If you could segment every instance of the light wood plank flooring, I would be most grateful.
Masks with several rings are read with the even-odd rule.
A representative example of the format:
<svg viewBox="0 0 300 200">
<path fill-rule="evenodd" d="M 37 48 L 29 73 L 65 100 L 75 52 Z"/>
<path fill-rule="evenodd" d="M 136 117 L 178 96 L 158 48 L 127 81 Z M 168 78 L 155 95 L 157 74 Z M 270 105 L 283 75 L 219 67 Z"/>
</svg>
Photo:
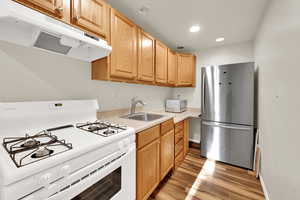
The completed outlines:
<svg viewBox="0 0 300 200">
<path fill-rule="evenodd" d="M 151 196 L 148 200 L 263 200 L 264 198 L 263 192 L 261 186 L 260 181 L 251 174 L 247 170 L 202 158 L 198 149 L 191 148 L 187 156 L 181 165 L 175 170 L 173 174 L 166 178 L 163 182 Z"/>
</svg>

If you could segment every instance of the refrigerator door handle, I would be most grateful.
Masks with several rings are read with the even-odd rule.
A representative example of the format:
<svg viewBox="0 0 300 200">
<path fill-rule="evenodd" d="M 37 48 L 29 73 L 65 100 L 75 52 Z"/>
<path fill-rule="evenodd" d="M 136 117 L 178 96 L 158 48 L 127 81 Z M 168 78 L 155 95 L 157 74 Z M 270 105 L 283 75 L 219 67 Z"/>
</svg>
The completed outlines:
<svg viewBox="0 0 300 200">
<path fill-rule="evenodd" d="M 251 127 L 249 127 L 238 125 L 227 125 L 219 123 L 213 122 L 201 122 L 205 125 L 212 126 L 216 126 L 222 128 L 230 129 L 241 130 L 251 130 Z"/>
<path fill-rule="evenodd" d="M 205 81 L 206 77 L 205 72 L 203 72 L 202 79 L 202 85 L 203 95 L 201 95 L 202 97 L 202 101 L 201 99 L 202 105 L 202 112 L 205 113 L 205 108 L 206 104 L 205 100 L 206 102 L 205 98 L 206 100 L 206 90 Z"/>
</svg>

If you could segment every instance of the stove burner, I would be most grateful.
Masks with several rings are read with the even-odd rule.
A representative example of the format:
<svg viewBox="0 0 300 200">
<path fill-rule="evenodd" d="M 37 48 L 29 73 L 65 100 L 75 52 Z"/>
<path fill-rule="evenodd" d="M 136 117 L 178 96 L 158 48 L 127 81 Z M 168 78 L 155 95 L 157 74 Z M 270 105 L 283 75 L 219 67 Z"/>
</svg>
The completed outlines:
<svg viewBox="0 0 300 200">
<path fill-rule="evenodd" d="M 93 124 L 95 125 L 90 125 L 88 128 L 88 130 L 93 132 L 94 131 L 102 130 L 108 128 L 108 126 L 103 124 Z"/>
<path fill-rule="evenodd" d="M 91 131 L 96 131 L 100 129 L 96 126 L 94 125 L 93 125 L 92 125 L 88 127 L 88 130 Z"/>
<path fill-rule="evenodd" d="M 23 137 L 11 137 L 3 138 L 3 146 L 10 156 L 12 160 L 18 168 L 41 160 L 67 151 L 73 148 L 71 143 L 66 143 L 65 139 L 60 140 L 54 135 L 48 130 L 44 130 L 40 132 L 35 135 L 27 135 L 27 134 Z M 53 128 L 52 131 L 58 130 L 57 128 Z M 70 126 L 63 126 L 68 128 Z M 57 127 L 60 128 L 62 127 Z"/>
<path fill-rule="evenodd" d="M 38 146 L 40 143 L 41 142 L 34 139 L 29 139 L 25 141 L 21 146 L 22 147 L 31 147 Z"/>
<path fill-rule="evenodd" d="M 104 131 L 103 134 L 108 135 L 106 136 L 111 135 L 116 133 L 116 131 L 112 129 L 108 129 Z"/>
<path fill-rule="evenodd" d="M 43 147 L 39 149 L 35 152 L 35 153 L 30 156 L 33 158 L 40 158 L 51 155 L 53 152 L 54 154 L 54 151 L 50 149 L 46 148 L 48 147 Z"/>
<path fill-rule="evenodd" d="M 90 122 L 77 124 L 76 127 L 86 131 L 91 132 L 98 135 L 106 137 L 119 133 L 126 130 L 127 128 L 126 126 L 122 126 L 118 124 L 114 124 L 106 121 L 107 122 L 100 121 L 96 121 L 92 123 Z"/>
</svg>

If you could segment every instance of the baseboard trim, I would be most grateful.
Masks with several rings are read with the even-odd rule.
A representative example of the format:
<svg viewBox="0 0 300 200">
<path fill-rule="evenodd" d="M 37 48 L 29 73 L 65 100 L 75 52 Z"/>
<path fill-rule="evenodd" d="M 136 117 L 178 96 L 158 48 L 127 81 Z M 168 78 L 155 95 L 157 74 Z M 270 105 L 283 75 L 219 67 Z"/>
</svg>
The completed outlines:
<svg viewBox="0 0 300 200">
<path fill-rule="evenodd" d="M 267 190 L 264 180 L 261 174 L 259 174 L 259 176 L 262 187 L 265 197 L 265 200 L 270 200 L 268 191 Z"/>
</svg>

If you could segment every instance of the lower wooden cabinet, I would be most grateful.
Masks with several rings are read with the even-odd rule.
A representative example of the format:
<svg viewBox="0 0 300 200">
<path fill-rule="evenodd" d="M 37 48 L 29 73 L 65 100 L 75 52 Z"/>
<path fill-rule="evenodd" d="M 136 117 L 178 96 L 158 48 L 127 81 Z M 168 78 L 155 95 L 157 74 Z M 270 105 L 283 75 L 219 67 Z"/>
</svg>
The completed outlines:
<svg viewBox="0 0 300 200">
<path fill-rule="evenodd" d="M 184 156 L 186 156 L 189 150 L 189 119 L 185 119 L 187 120 L 184 120 L 184 145 L 183 143 L 184 147 L 183 148 Z"/>
<path fill-rule="evenodd" d="M 161 149 L 160 156 L 161 156 L 160 169 L 160 179 L 162 180 L 167 174 L 174 166 L 174 128 L 167 133 L 162 136 L 161 137 L 161 141 L 160 145 Z"/>
<path fill-rule="evenodd" d="M 161 140 L 157 139 L 152 142 L 141 149 L 137 151 L 137 200 L 147 200 L 148 198 L 160 182 L 160 169 L 159 171 L 160 165 L 160 141 Z"/>
<path fill-rule="evenodd" d="M 188 143 L 188 120 L 182 121 L 174 125 L 173 118 L 160 124 L 145 130 L 137 134 L 137 184 L 136 182 L 137 190 L 136 200 L 147 200 L 152 193 L 159 184 L 162 179 L 175 167 L 179 166 L 182 162 L 188 150 L 188 146 L 186 146 Z"/>
<path fill-rule="evenodd" d="M 174 164 L 174 126 L 173 119 L 162 123 L 162 124 L 152 127 L 137 134 L 137 200 L 147 200 L 148 198 L 168 172 L 173 168 Z"/>
<path fill-rule="evenodd" d="M 179 122 L 175 124 L 175 168 L 179 166 L 182 162 L 189 150 L 189 119 L 186 119 L 186 120 Z"/>
</svg>

